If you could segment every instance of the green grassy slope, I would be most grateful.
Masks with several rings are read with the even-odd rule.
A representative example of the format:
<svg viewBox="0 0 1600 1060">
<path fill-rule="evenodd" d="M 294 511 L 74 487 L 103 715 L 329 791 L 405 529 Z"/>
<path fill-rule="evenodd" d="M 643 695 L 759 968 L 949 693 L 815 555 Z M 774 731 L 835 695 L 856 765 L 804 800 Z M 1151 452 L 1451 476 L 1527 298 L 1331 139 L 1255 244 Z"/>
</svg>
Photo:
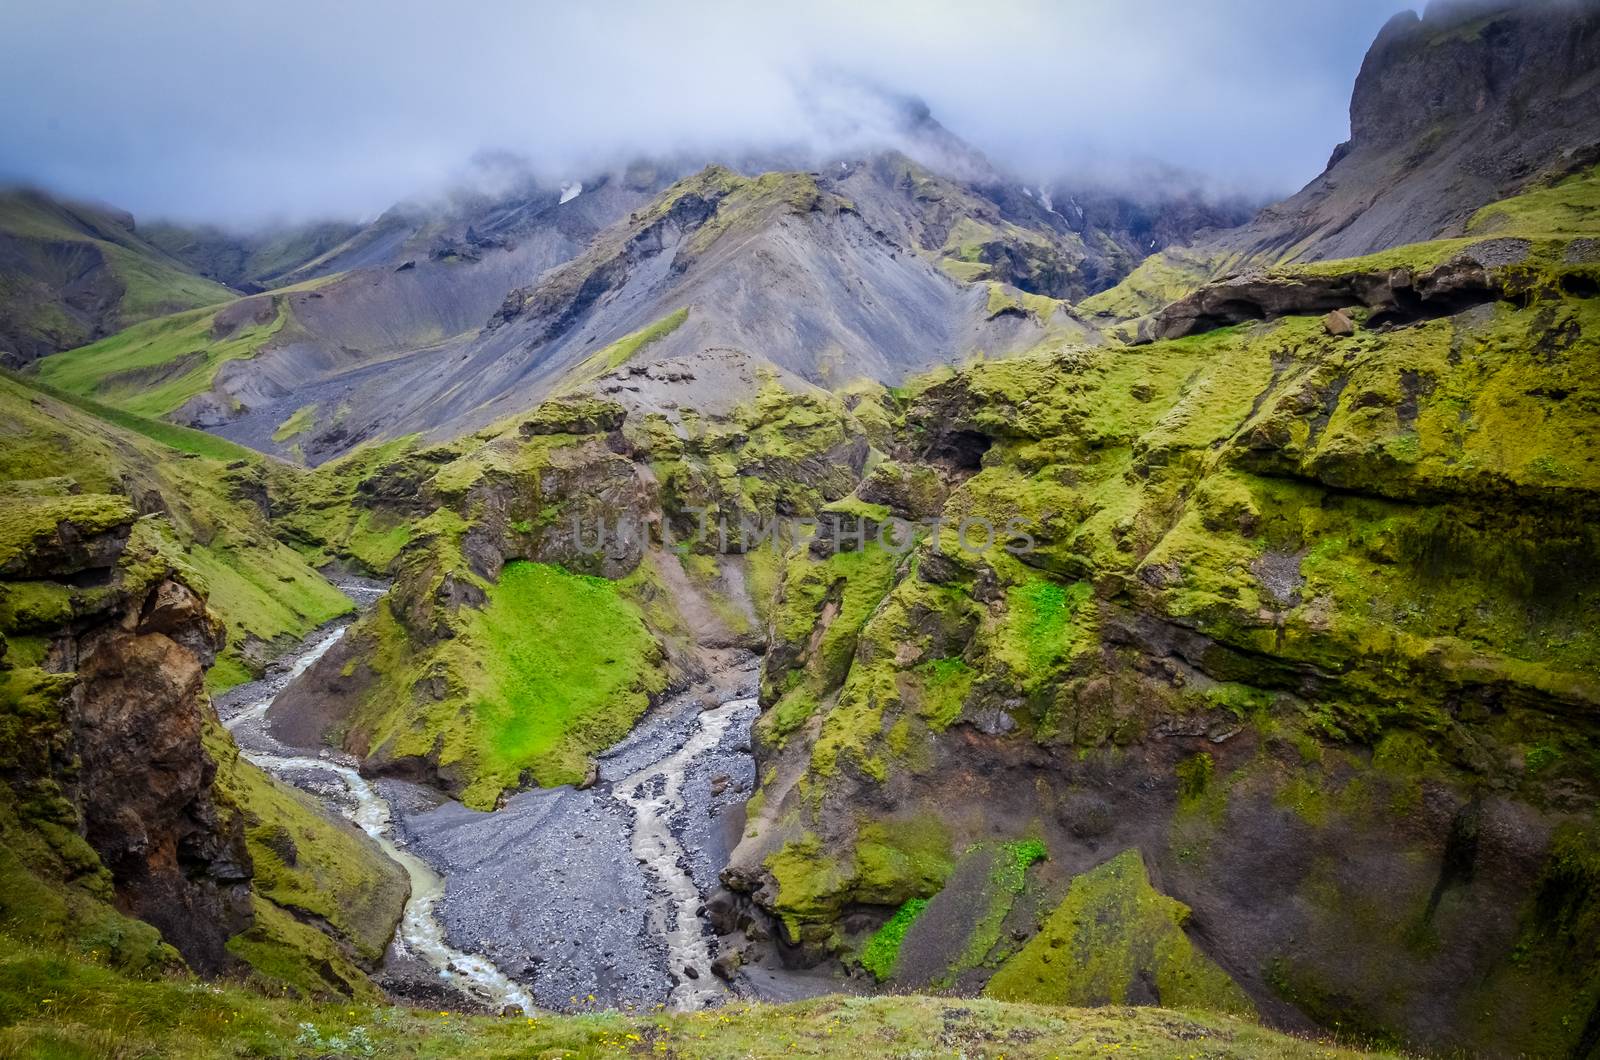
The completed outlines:
<svg viewBox="0 0 1600 1060">
<path fill-rule="evenodd" d="M 242 681 L 278 649 L 294 642 L 320 624 L 351 609 L 350 602 L 291 549 L 274 539 L 262 512 L 249 498 L 263 494 L 268 471 L 261 460 L 221 460 L 234 455 L 230 446 L 207 443 L 198 433 L 116 417 L 121 423 L 93 416 L 94 405 L 59 399 L 14 378 L 0 378 L 0 484 L 14 494 L 68 490 L 129 496 L 141 510 L 166 512 L 165 526 L 197 579 L 210 590 L 213 607 L 227 624 L 230 643 L 209 676 L 215 688 Z M 168 434 L 188 452 L 155 439 Z"/>
<path fill-rule="evenodd" d="M 221 303 L 235 296 L 228 288 L 202 278 L 137 234 L 127 216 L 85 205 L 60 202 L 34 191 L 0 191 L 0 243 L 12 264 L 0 286 L 0 336 L 9 335 L 15 344 L 39 342 L 52 349 L 68 349 L 94 337 L 153 317 L 195 307 Z M 90 280 L 97 294 L 69 304 L 67 290 L 82 286 L 92 268 L 102 270 Z"/>
<path fill-rule="evenodd" d="M 231 360 L 252 356 L 262 343 L 280 331 L 287 319 L 288 310 L 280 305 L 267 323 L 250 323 L 215 339 L 215 310 L 203 309 L 147 321 L 92 344 L 48 357 L 39 364 L 39 378 L 47 384 L 84 397 L 92 397 L 135 414 L 156 418 L 176 410 L 188 399 L 208 389 L 218 367 Z"/>
</svg>

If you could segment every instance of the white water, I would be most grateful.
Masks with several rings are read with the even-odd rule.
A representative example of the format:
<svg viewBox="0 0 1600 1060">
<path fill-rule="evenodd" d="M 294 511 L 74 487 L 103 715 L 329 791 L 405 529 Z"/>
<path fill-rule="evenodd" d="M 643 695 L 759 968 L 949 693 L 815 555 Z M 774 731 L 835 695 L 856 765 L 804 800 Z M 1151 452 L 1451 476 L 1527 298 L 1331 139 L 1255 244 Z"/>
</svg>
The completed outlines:
<svg viewBox="0 0 1600 1060">
<path fill-rule="evenodd" d="M 650 908 L 651 924 L 667 945 L 670 969 L 679 979 L 668 997 L 673 1009 L 687 1011 L 717 1003 L 726 996 L 725 988 L 711 972 L 712 952 L 696 909 L 702 904 L 701 894 L 682 864 L 686 853 L 669 826 L 670 818 L 683 808 L 683 786 L 687 764 L 718 745 L 738 708 L 749 704 L 748 700 L 734 700 L 700 714 L 696 730 L 676 752 L 612 784 L 612 795 L 635 812 L 630 842 L 634 856 L 656 880 L 661 892 Z M 659 794 L 652 794 L 654 778 L 662 778 Z M 699 975 L 692 979 L 683 973 L 691 966 Z"/>
<path fill-rule="evenodd" d="M 386 855 L 405 869 L 411 887 L 397 935 L 397 944 L 433 967 L 441 978 L 474 997 L 484 998 L 498 1007 L 518 1004 L 526 1013 L 535 1009 L 532 997 L 486 958 L 454 949 L 445 940 L 445 930 L 434 914 L 434 907 L 444 894 L 444 881 L 424 861 L 399 846 L 392 837 L 390 808 L 386 800 L 352 767 L 326 758 L 271 753 L 244 747 L 242 754 L 256 765 L 277 777 L 293 771 L 315 770 L 331 774 L 341 779 L 354 802 L 354 810 L 338 809 L 377 842 Z M 329 632 L 294 663 L 282 680 L 275 681 L 267 693 L 225 723 L 231 732 L 248 721 L 261 721 L 278 693 L 326 653 L 343 636 L 346 626 Z"/>
</svg>

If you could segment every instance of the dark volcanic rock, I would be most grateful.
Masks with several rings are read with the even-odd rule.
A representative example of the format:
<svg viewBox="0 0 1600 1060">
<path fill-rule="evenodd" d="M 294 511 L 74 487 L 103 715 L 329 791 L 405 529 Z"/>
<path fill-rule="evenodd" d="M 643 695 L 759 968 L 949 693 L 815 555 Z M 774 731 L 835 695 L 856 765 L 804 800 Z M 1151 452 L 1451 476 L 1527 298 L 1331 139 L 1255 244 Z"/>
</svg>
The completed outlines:
<svg viewBox="0 0 1600 1060">
<path fill-rule="evenodd" d="M 1259 273 L 1220 279 L 1166 307 L 1139 334 L 1138 341 L 1144 342 L 1181 337 L 1252 320 L 1269 320 L 1284 316 L 1335 313 L 1351 307 L 1363 307 L 1373 312 L 1372 323 L 1395 323 L 1450 314 L 1509 296 L 1512 282 L 1466 255 L 1423 272 L 1402 268 L 1323 275 Z"/>
<path fill-rule="evenodd" d="M 1535 180 L 1594 165 L 1600 134 L 1600 8 L 1593 1 L 1525 3 L 1476 1 L 1429 4 L 1422 18 L 1409 9 L 1394 16 L 1376 38 L 1363 63 L 1350 101 L 1351 139 L 1334 150 L 1327 169 L 1291 198 L 1264 210 L 1251 223 L 1201 245 L 1202 249 L 1245 261 L 1274 261 L 1291 251 L 1297 260 L 1322 260 L 1357 256 L 1408 243 L 1461 234 L 1476 209 L 1520 191 Z"/>
<path fill-rule="evenodd" d="M 207 699 L 203 671 L 224 643 L 224 628 L 185 578 L 144 542 L 129 544 L 134 512 L 106 508 L 95 518 L 60 518 L 51 546 L 35 550 L 25 576 L 49 576 L 65 591 L 87 584 L 90 588 L 73 593 L 71 613 L 54 629 L 32 629 L 50 640 L 47 668 L 72 674 L 59 702 L 61 727 L 55 747 L 21 756 L 4 779 L 20 792 L 52 787 L 64 794 L 86 839 L 111 871 L 118 903 L 124 910 L 155 925 L 196 971 L 220 973 L 234 963 L 224 946 L 228 938 L 251 925 L 251 863 L 238 818 L 222 819 L 212 791 L 216 766 L 201 742 Z M 33 505 L 62 504 L 42 499 Z"/>
</svg>

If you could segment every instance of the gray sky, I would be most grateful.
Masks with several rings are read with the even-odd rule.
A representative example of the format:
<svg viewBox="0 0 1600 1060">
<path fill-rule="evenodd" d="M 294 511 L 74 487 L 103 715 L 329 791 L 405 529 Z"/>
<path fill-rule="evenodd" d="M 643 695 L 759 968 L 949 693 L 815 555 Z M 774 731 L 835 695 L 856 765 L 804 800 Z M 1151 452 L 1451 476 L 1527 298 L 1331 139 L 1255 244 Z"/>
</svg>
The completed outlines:
<svg viewBox="0 0 1600 1060">
<path fill-rule="evenodd" d="M 1040 0 L 729 2 L 591 0 L 0 0 L 0 179 L 33 181 L 67 194 L 101 198 L 148 218 L 161 215 L 251 223 L 273 218 L 371 215 L 397 199 L 447 186 L 483 149 L 513 150 L 555 177 L 625 154 L 825 138 L 795 92 L 819 67 L 847 70 L 926 100 L 946 127 L 1025 177 L 1153 159 L 1192 168 L 1224 187 L 1259 193 L 1289 192 L 1320 171 L 1332 147 L 1346 136 L 1349 91 L 1369 41 L 1405 0 Z"/>
</svg>

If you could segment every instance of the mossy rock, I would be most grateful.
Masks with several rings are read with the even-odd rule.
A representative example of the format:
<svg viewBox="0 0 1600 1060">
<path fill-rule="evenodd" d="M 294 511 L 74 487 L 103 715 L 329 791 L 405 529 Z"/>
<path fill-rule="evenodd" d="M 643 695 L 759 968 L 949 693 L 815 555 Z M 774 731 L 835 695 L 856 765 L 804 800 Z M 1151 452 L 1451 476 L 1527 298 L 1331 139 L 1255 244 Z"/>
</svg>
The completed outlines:
<svg viewBox="0 0 1600 1060">
<path fill-rule="evenodd" d="M 1066 898 L 1046 920 L 1038 935 L 996 972 L 985 989 L 986 997 L 1063 1005 L 1151 1004 L 1174 1008 L 1198 1008 L 1249 1014 L 1255 1010 L 1248 998 L 1224 971 L 1196 948 L 1182 928 L 1190 913 L 1187 907 L 1152 888 L 1138 850 L 1128 850 L 1073 880 Z"/>
</svg>

